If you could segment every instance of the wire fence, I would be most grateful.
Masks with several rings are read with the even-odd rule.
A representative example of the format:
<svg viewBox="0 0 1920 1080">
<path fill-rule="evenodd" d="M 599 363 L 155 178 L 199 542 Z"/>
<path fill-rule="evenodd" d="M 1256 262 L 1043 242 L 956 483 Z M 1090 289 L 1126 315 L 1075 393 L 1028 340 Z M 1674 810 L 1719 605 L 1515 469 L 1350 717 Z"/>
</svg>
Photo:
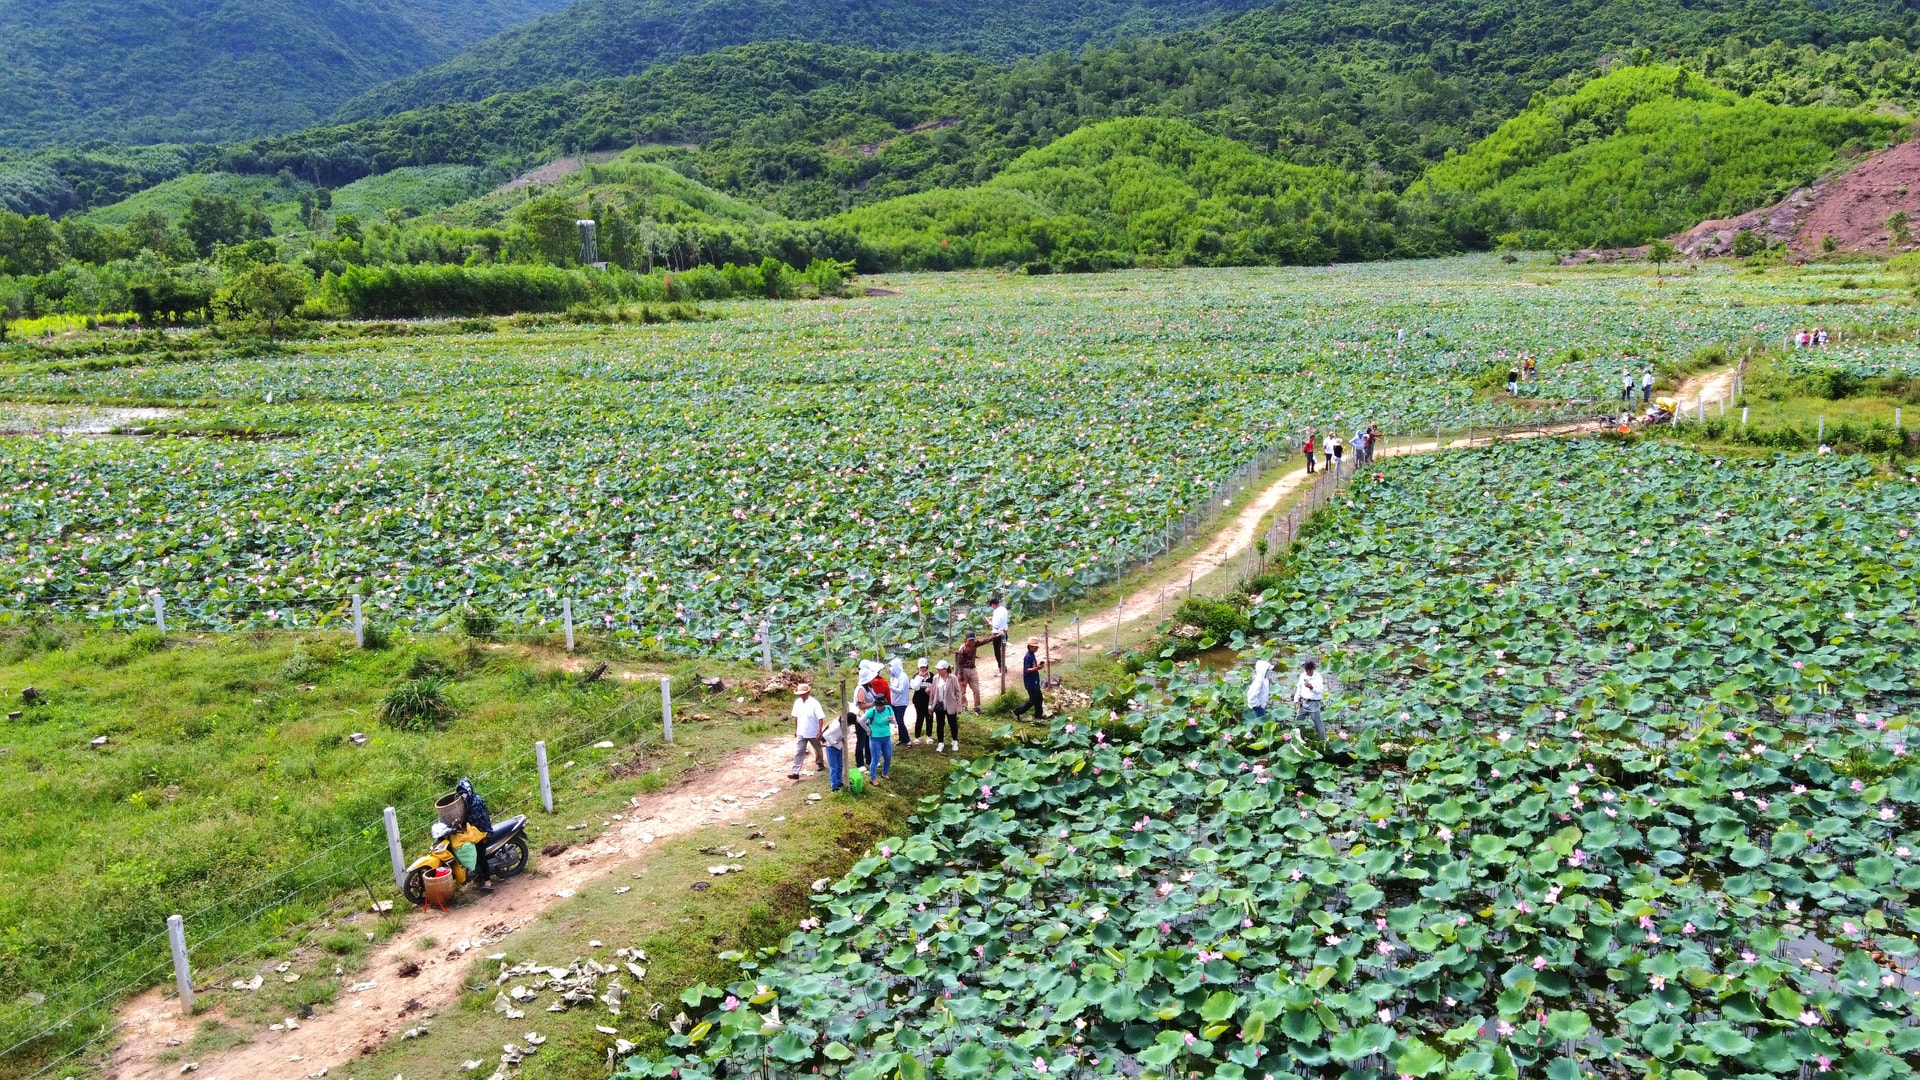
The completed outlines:
<svg viewBox="0 0 1920 1080">
<path fill-rule="evenodd" d="M 806 670 L 826 670 L 862 653 L 929 655 L 953 649 L 968 628 L 983 629 L 987 597 L 958 595 L 957 587 L 933 581 L 890 584 L 887 574 L 856 582 L 859 594 L 822 619 L 817 607 L 780 599 L 757 606 L 741 600 L 719 616 L 676 611 L 646 585 L 635 582 L 612 595 L 570 595 L 566 583 L 536 588 L 504 610 L 476 610 L 460 599 L 434 605 L 395 587 L 371 584 L 358 594 L 239 597 L 219 591 L 198 596 L 154 586 L 96 601 L 56 598 L 0 611 L 0 626 L 45 623 L 197 634 L 352 635 L 377 639 L 396 631 L 418 636 L 469 635 L 502 642 L 572 647 L 583 637 L 600 646 L 640 649 L 664 655 L 708 657 Z M 1102 586 L 1124 579 L 1173 553 L 1232 511 L 1251 485 L 1299 454 L 1291 439 L 1263 446 L 1200 497 L 1150 531 L 1104 542 L 1079 566 L 1024 579 L 1008 574 L 996 591 L 1024 616 L 1042 617 Z M 1382 457 L 1423 443 L 1479 441 L 1493 433 L 1540 429 L 1538 424 L 1501 429 L 1483 427 L 1388 436 L 1376 452 Z"/>
<path fill-rule="evenodd" d="M 282 867 L 217 901 L 185 914 L 195 993 L 223 988 L 236 973 L 276 946 L 293 947 L 328 929 L 336 919 L 382 898 L 396 898 L 384 820 L 376 819 L 341 834 L 336 840 L 291 866 Z M 100 1015 L 104 1007 L 148 987 L 173 966 L 164 929 L 130 949 L 51 990 L 0 1009 L 0 1062 L 42 1046 L 61 1051 L 30 1076 L 41 1076 L 114 1035 L 121 1021 Z M 662 745 L 664 710 L 656 693 L 632 692 L 612 710 L 538 733 L 491 768 L 471 777 L 500 818 L 540 806 L 540 782 L 532 743 L 548 742 L 551 756 L 565 761 L 614 739 L 627 752 Z M 430 839 L 437 791 L 395 808 L 404 850 L 424 850 Z M 562 768 L 555 780 L 592 777 L 593 771 Z M 68 1045 L 77 1032 L 85 1032 L 77 1045 Z"/>
</svg>

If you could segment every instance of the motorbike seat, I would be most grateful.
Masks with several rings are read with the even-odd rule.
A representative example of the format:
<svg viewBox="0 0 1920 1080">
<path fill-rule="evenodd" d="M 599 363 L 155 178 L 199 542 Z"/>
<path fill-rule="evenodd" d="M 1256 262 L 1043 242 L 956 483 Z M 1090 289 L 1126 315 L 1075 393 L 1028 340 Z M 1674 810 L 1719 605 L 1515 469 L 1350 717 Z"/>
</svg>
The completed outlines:
<svg viewBox="0 0 1920 1080">
<path fill-rule="evenodd" d="M 502 843 L 516 833 L 523 831 L 526 820 L 526 815 L 517 816 L 495 823 L 487 838 L 486 842 L 489 850 Z"/>
</svg>

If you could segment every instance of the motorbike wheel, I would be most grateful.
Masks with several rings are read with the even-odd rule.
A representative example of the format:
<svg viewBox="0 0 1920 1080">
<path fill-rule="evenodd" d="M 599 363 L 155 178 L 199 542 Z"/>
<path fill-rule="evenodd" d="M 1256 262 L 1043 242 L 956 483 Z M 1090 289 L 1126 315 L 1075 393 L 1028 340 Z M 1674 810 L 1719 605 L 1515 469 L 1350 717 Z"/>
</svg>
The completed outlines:
<svg viewBox="0 0 1920 1080">
<path fill-rule="evenodd" d="M 496 877 L 510 877 L 524 870 L 528 863 L 530 856 L 529 848 L 524 836 L 515 836 L 489 857 L 489 870 Z"/>
<path fill-rule="evenodd" d="M 421 869 L 415 869 L 407 874 L 403 888 L 403 895 L 409 905 L 416 907 L 423 905 L 425 901 L 424 884 L 425 871 Z"/>
</svg>

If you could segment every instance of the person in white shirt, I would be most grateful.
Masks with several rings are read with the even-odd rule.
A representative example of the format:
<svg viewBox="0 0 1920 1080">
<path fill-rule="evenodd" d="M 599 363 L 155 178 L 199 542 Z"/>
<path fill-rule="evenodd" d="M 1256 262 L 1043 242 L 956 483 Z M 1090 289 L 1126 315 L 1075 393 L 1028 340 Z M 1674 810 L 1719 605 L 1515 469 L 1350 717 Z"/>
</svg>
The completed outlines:
<svg viewBox="0 0 1920 1080">
<path fill-rule="evenodd" d="M 1318 666 L 1316 660 L 1308 659 L 1303 665 L 1303 669 L 1297 680 L 1292 700 L 1298 707 L 1298 722 L 1304 724 L 1311 722 L 1318 736 L 1324 741 L 1324 730 L 1322 712 L 1325 691 L 1323 678 L 1318 672 Z"/>
<path fill-rule="evenodd" d="M 1271 686 L 1269 675 L 1272 665 L 1269 661 L 1260 660 L 1255 663 L 1253 677 L 1246 696 L 1247 708 L 1256 719 L 1264 719 L 1270 702 Z"/>
<path fill-rule="evenodd" d="M 1644 370 L 1641 378 L 1642 400 L 1643 405 L 1650 403 L 1651 395 L 1656 381 L 1653 369 L 1649 364 Z"/>
<path fill-rule="evenodd" d="M 992 606 L 989 622 L 992 633 L 992 647 L 999 671 L 1004 675 L 1007 671 L 1006 656 L 1006 645 L 1010 623 L 1010 612 L 1001 597 L 996 596 L 990 599 Z"/>
<path fill-rule="evenodd" d="M 796 698 L 791 712 L 796 724 L 796 753 L 789 779 L 799 780 L 809 744 L 813 748 L 817 765 L 816 771 L 827 771 L 828 765 L 823 749 L 822 728 L 825 718 L 823 709 L 819 701 L 811 695 L 811 686 L 803 683 L 796 688 Z"/>
</svg>

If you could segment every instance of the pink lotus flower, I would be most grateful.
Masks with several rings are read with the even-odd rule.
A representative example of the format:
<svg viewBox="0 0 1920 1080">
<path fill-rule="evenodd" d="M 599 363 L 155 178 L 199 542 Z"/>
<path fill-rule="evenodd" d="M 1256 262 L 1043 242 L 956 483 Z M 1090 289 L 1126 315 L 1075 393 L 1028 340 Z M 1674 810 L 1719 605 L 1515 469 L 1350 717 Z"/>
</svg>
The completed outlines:
<svg viewBox="0 0 1920 1080">
<path fill-rule="evenodd" d="M 722 1005 L 722 1011 L 736 1011 L 740 1006 L 740 1000 L 735 996 L 730 994 L 726 998 Z"/>
<path fill-rule="evenodd" d="M 1805 1010 L 1799 1014 L 1798 1021 L 1805 1026 L 1817 1026 L 1822 1023 L 1822 1019 L 1819 1014 L 1812 1010 Z"/>
<path fill-rule="evenodd" d="M 1531 963 L 1532 968 L 1537 971 L 1544 971 L 1549 964 L 1544 957 L 1536 954 Z"/>
</svg>

